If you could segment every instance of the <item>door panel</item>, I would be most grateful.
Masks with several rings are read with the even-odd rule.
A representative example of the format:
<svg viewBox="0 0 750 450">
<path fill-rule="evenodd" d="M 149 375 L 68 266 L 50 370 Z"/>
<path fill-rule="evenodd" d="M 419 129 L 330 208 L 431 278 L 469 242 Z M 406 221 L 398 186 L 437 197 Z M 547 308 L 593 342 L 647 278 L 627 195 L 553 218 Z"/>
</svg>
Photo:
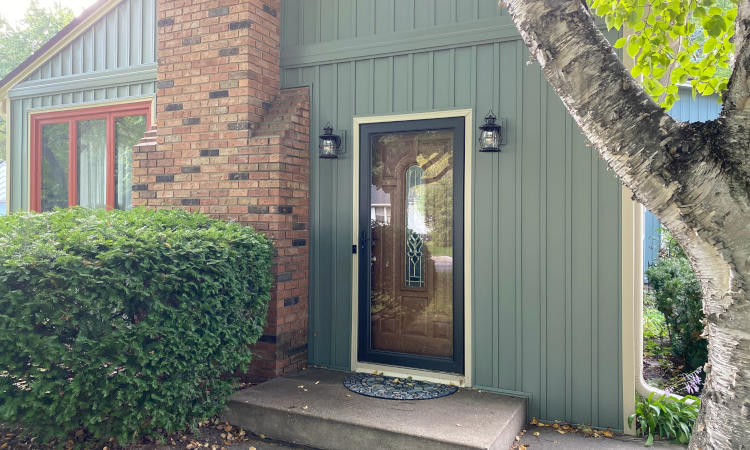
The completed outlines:
<svg viewBox="0 0 750 450">
<path fill-rule="evenodd" d="M 463 373 L 463 234 L 463 118 L 455 118 L 363 125 L 361 131 L 361 143 L 360 254 L 360 326 L 359 360 Z"/>
</svg>

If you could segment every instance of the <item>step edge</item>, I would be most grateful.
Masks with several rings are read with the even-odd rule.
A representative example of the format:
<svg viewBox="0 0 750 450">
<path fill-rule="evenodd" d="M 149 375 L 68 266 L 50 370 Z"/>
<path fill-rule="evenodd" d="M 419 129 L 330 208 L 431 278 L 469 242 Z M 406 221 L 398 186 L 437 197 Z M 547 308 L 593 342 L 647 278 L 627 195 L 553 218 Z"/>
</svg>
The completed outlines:
<svg viewBox="0 0 750 450">
<path fill-rule="evenodd" d="M 434 443 L 449 446 L 449 448 L 482 449 L 486 449 L 497 448 L 496 445 L 502 438 L 508 428 L 516 428 L 513 426 L 514 420 L 507 420 L 502 430 L 497 432 L 495 439 L 487 446 L 476 446 L 468 445 L 464 442 L 438 439 L 410 434 L 400 433 L 386 428 L 378 427 L 376 423 L 367 425 L 335 418 L 322 417 L 310 415 L 295 411 L 291 411 L 287 408 L 271 405 L 260 405 L 260 404 L 230 399 L 226 405 L 222 417 L 233 405 L 242 409 L 259 410 L 259 411 L 268 410 L 285 415 L 297 416 L 306 420 L 324 423 L 331 422 L 341 425 L 358 429 L 372 430 L 381 433 L 391 435 L 405 436 L 409 438 L 427 443 Z M 520 402 L 513 408 L 512 417 L 520 417 L 521 427 L 512 433 L 511 442 L 521 429 L 526 421 L 525 412 L 527 406 L 525 402 Z"/>
</svg>

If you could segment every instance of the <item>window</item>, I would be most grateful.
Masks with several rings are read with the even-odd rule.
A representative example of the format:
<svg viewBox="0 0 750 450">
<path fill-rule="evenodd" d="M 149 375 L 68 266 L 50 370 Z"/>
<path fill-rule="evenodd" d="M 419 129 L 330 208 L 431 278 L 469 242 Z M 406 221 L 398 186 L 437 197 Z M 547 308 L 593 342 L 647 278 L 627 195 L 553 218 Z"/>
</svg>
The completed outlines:
<svg viewBox="0 0 750 450">
<path fill-rule="evenodd" d="M 130 209 L 132 184 L 132 148 L 142 137 L 150 125 L 151 102 L 138 102 L 117 105 L 33 114 L 31 120 L 31 185 L 30 208 L 36 211 L 44 211 L 76 205 L 97 208 Z"/>
</svg>

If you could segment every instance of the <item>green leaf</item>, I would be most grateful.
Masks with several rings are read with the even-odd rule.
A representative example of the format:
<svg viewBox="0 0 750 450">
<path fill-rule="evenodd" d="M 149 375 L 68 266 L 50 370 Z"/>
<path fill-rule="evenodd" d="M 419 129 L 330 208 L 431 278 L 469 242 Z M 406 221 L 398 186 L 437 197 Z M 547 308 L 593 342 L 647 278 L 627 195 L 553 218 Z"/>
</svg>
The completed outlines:
<svg viewBox="0 0 750 450">
<path fill-rule="evenodd" d="M 722 32 L 726 29 L 726 25 L 723 17 L 719 15 L 715 15 L 706 18 L 702 21 L 702 25 L 706 31 L 708 35 L 712 37 L 716 37 L 720 36 Z"/>
<path fill-rule="evenodd" d="M 636 56 L 639 52 L 641 47 L 640 46 L 636 39 L 629 39 L 626 50 L 628 54 L 631 58 L 635 58 Z"/>
<path fill-rule="evenodd" d="M 625 45 L 627 41 L 626 38 L 622 37 L 623 38 L 619 38 L 614 44 L 613 47 L 616 48 L 623 48 Z"/>
<path fill-rule="evenodd" d="M 703 47 L 703 52 L 705 53 L 709 53 L 713 51 L 716 47 L 716 38 L 712 37 L 711 37 L 704 42 Z"/>
</svg>

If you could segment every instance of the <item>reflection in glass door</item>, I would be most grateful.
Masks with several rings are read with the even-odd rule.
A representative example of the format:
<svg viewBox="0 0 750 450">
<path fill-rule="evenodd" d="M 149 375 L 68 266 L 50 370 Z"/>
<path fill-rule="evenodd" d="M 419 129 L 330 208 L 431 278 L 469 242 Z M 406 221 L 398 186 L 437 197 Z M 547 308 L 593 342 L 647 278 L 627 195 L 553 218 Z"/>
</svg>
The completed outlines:
<svg viewBox="0 0 750 450">
<path fill-rule="evenodd" d="M 362 125 L 360 147 L 360 313 L 359 360 L 458 373 L 463 373 L 463 232 L 463 142 L 464 118 L 456 118 Z"/>
</svg>

